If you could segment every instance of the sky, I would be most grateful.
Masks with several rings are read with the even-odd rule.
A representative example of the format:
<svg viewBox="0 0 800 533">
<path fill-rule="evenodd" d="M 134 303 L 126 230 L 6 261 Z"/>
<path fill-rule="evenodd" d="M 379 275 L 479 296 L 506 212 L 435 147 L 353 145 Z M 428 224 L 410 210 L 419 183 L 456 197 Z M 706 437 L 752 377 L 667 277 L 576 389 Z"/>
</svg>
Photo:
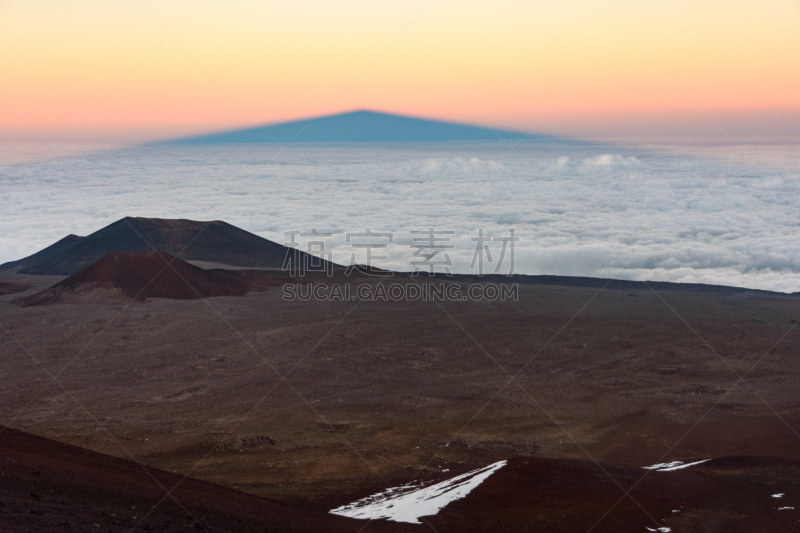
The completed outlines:
<svg viewBox="0 0 800 533">
<path fill-rule="evenodd" d="M 591 138 L 661 137 L 775 142 L 798 136 L 800 117 L 800 0 L 563 0 L 456 0 L 297 0 L 290 2 L 247 0 L 71 0 L 0 0 L 0 137 L 22 140 L 156 139 L 365 108 L 465 122 Z"/>
</svg>

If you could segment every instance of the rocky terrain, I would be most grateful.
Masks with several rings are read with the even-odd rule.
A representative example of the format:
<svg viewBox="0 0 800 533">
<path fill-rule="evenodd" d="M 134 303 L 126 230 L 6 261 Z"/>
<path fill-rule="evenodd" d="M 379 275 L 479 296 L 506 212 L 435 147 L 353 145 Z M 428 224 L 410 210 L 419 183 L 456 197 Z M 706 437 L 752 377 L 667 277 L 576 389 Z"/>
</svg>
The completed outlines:
<svg viewBox="0 0 800 533">
<path fill-rule="evenodd" d="M 394 486 L 434 483 L 501 460 L 510 462 L 475 490 L 419 525 L 341 518 L 348 528 L 455 531 L 527 530 L 538 531 L 644 531 L 666 527 L 676 531 L 791 531 L 800 519 L 791 508 L 796 500 L 800 434 L 799 296 L 731 288 L 547 277 L 504 278 L 505 283 L 519 283 L 517 301 L 287 301 L 281 288 L 284 283 L 330 283 L 330 279 L 296 279 L 272 270 L 269 282 L 242 295 L 173 300 L 153 294 L 142 300 L 101 295 L 34 306 L 19 303 L 70 278 L 6 273 L 0 281 L 27 289 L 0 297 L 0 374 L 0 422 L 12 428 L 266 499 L 271 504 L 317 512 L 337 508 Z M 475 278 L 337 277 L 342 283 L 484 283 L 501 281 Z M 645 470 L 649 464 L 709 459 L 706 463 L 675 472 Z M 0 506 L 0 522 L 10 515 Z M 785 492 L 782 503 L 770 497 Z"/>
</svg>

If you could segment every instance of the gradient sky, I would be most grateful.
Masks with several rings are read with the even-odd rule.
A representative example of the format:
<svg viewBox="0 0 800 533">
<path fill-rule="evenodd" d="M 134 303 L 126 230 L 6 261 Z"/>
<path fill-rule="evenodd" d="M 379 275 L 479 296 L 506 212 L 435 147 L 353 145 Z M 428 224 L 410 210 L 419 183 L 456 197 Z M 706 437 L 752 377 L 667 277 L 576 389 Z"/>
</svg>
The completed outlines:
<svg viewBox="0 0 800 533">
<path fill-rule="evenodd" d="M 659 130 L 678 134 L 687 128 L 710 135 L 751 136 L 770 121 L 769 134 L 795 134 L 800 120 L 800 0 L 567 0 L 561 1 L 509 0 L 364 0 L 298 0 L 279 2 L 251 0 L 91 0 L 0 0 L 0 134 L 86 138 L 99 135 L 138 138 L 156 138 L 363 108 L 582 136 L 639 134 Z"/>
</svg>

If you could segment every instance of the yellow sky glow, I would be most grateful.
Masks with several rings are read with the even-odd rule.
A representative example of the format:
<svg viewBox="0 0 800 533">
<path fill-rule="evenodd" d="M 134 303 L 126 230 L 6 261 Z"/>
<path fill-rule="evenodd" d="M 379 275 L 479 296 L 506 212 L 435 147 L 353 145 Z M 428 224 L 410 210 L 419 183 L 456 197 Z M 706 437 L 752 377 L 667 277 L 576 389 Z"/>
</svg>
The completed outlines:
<svg viewBox="0 0 800 533">
<path fill-rule="evenodd" d="M 138 130 L 151 137 L 217 129 L 362 108 L 518 127 L 535 127 L 576 134 L 600 116 L 645 117 L 674 113 L 797 113 L 800 109 L 800 2 L 793 0 L 625 0 L 548 2 L 524 0 L 297 1 L 215 0 L 76 0 L 68 3 L 39 0 L 0 0 L 0 131 L 69 131 L 76 127 L 78 132 Z"/>
</svg>

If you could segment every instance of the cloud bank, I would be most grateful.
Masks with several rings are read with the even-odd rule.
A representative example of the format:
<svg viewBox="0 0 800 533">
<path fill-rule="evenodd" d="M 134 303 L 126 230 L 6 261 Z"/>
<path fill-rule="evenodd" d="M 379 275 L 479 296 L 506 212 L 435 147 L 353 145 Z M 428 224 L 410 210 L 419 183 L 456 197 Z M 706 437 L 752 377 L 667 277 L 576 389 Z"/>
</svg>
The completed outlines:
<svg viewBox="0 0 800 533">
<path fill-rule="evenodd" d="M 0 201 L 5 208 L 0 225 L 0 263 L 29 255 L 69 233 L 85 235 L 125 215 L 209 220 L 218 218 L 282 243 L 285 231 L 317 229 L 335 234 L 326 243 L 337 262 L 348 263 L 353 250 L 344 233 L 370 230 L 394 232 L 387 259 L 375 265 L 409 271 L 411 231 L 432 228 L 453 232 L 449 255 L 455 271 L 468 273 L 480 227 L 486 236 L 507 236 L 510 227 L 517 233 L 515 272 L 722 284 L 789 292 L 800 291 L 800 157 L 795 146 L 705 147 L 677 150 L 604 148 L 560 144 L 511 146 L 500 143 L 390 146 L 291 146 L 283 150 L 273 146 L 148 147 L 76 156 L 43 162 L 0 166 Z M 490 243 L 496 260 L 500 244 Z"/>
</svg>

